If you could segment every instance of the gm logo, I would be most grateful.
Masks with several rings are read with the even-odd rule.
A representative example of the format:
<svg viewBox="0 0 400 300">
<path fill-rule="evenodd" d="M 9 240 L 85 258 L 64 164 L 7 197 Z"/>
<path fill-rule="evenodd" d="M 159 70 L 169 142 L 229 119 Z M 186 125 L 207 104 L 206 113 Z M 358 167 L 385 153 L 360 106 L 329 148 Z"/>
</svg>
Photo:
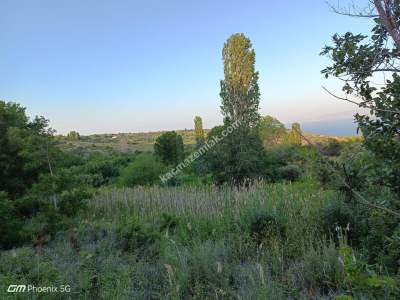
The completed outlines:
<svg viewBox="0 0 400 300">
<path fill-rule="evenodd" d="M 7 292 L 13 293 L 18 292 L 25 292 L 26 288 L 26 285 L 9 285 Z"/>
</svg>

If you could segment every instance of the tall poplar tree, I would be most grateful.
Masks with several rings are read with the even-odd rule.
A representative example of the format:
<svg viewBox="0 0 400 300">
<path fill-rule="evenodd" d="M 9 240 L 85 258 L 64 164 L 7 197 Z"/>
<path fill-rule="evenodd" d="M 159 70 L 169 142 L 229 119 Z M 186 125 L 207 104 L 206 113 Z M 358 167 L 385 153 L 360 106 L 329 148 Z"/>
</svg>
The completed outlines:
<svg viewBox="0 0 400 300">
<path fill-rule="evenodd" d="M 194 119 L 195 131 L 195 137 L 197 146 L 203 145 L 205 140 L 203 127 L 202 120 L 200 116 L 196 116 Z"/>
<path fill-rule="evenodd" d="M 228 125 L 233 122 L 240 120 L 242 128 L 250 128 L 256 126 L 260 116 L 258 111 L 259 107 L 259 100 L 260 96 L 258 84 L 258 72 L 255 71 L 255 52 L 252 46 L 250 39 L 240 32 L 232 35 L 225 44 L 222 53 L 224 68 L 224 80 L 221 81 L 221 90 L 220 94 L 222 101 L 221 110 L 224 117 L 224 124 Z"/>
<path fill-rule="evenodd" d="M 251 180 L 262 176 L 263 168 L 263 157 L 264 151 L 262 143 L 256 132 L 256 127 L 258 123 L 260 116 L 258 111 L 260 94 L 258 84 L 258 72 L 255 71 L 255 52 L 252 46 L 250 39 L 240 32 L 229 37 L 223 48 L 222 55 L 224 66 L 224 78 L 221 82 L 221 87 L 220 96 L 222 100 L 221 107 L 221 111 L 224 117 L 224 125 L 226 128 L 233 123 L 239 124 L 223 141 L 223 151 L 220 155 L 224 162 L 223 169 L 217 172 L 219 181 L 228 181 L 236 184 L 240 184 L 247 180 Z"/>
</svg>

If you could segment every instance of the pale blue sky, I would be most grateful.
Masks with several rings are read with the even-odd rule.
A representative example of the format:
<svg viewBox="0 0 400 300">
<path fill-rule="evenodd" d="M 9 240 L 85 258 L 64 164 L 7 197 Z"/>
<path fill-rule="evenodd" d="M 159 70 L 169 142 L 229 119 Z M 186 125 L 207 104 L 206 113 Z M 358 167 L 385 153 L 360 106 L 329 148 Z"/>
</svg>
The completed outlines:
<svg viewBox="0 0 400 300">
<path fill-rule="evenodd" d="M 256 52 L 256 68 L 260 73 L 261 113 L 276 116 L 284 123 L 343 119 L 350 120 L 355 107 L 330 98 L 321 88 L 321 83 L 335 89 L 336 83 L 323 79 L 319 71 L 330 62 L 318 54 L 334 32 L 366 32 L 371 24 L 368 20 L 350 18 L 334 14 L 323 0 L 240 0 L 198 1 L 180 0 L 56 0 L 0 0 L 0 99 L 18 102 L 25 106 L 31 115 L 43 115 L 51 120 L 51 126 L 62 134 L 74 129 L 82 133 L 129 132 L 192 128 L 194 115 L 201 115 L 206 129 L 221 123 L 219 91 L 219 82 L 223 75 L 221 52 L 225 40 L 233 33 L 242 32 L 250 38 Z"/>
</svg>

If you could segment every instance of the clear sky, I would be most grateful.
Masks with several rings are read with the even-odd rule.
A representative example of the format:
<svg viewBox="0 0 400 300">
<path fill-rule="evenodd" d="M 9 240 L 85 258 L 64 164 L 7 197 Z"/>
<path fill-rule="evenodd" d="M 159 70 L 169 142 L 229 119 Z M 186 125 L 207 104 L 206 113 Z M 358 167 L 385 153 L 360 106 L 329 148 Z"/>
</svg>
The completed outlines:
<svg viewBox="0 0 400 300">
<path fill-rule="evenodd" d="M 285 123 L 298 121 L 306 123 L 324 120 L 349 122 L 355 109 L 351 104 L 342 103 L 328 95 L 321 89 L 321 83 L 335 90 L 338 86 L 333 80 L 327 81 L 319 73 L 330 61 L 318 55 L 334 32 L 366 32 L 371 25 L 369 20 L 340 16 L 333 13 L 324 0 L 212 0 L 34 0 L 0 0 L 0 99 L 18 102 L 26 107 L 30 115 L 43 115 L 51 120 L 51 126 L 61 133 L 77 129 L 81 134 L 148 131 L 192 128 L 194 115 L 201 115 L 205 127 L 209 128 L 222 122 L 220 111 L 219 82 L 223 75 L 221 52 L 225 40 L 233 33 L 242 32 L 250 38 L 256 52 L 256 68 L 260 73 L 261 113 L 273 115 Z"/>
</svg>

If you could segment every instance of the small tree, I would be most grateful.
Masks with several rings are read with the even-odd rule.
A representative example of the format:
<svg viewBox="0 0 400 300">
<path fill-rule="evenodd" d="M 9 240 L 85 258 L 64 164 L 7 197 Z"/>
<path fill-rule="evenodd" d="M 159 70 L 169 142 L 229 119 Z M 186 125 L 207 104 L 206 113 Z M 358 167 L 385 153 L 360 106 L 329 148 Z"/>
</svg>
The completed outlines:
<svg viewBox="0 0 400 300">
<path fill-rule="evenodd" d="M 205 140 L 203 126 L 201 117 L 197 116 L 194 118 L 195 132 L 196 145 L 199 146 L 203 145 Z"/>
<path fill-rule="evenodd" d="M 286 133 L 286 131 L 285 127 L 280 121 L 273 117 L 266 115 L 268 116 L 261 117 L 259 122 L 257 126 L 258 135 L 259 135 L 265 146 L 277 145 L 282 140 Z"/>
<path fill-rule="evenodd" d="M 161 159 L 161 161 L 168 165 L 176 165 L 183 160 L 184 156 L 184 148 L 182 136 L 178 135 L 175 131 L 169 131 L 171 132 L 166 132 L 160 135 L 156 140 L 154 147 L 154 151 L 157 156 Z"/>
<path fill-rule="evenodd" d="M 123 170 L 119 179 L 119 183 L 123 186 L 131 187 L 137 185 L 152 185 L 160 181 L 159 177 L 165 170 L 165 166 L 161 163 L 159 159 L 148 153 L 137 155 L 136 159 Z"/>
<path fill-rule="evenodd" d="M 67 136 L 68 140 L 73 141 L 78 141 L 80 138 L 80 134 L 78 132 L 74 131 L 70 131 Z"/>
<path fill-rule="evenodd" d="M 302 143 L 302 134 L 301 130 L 300 125 L 299 123 L 293 123 L 292 126 L 292 128 L 289 133 L 287 133 L 286 139 L 286 143 L 288 144 L 299 145 L 299 147 Z"/>
</svg>

